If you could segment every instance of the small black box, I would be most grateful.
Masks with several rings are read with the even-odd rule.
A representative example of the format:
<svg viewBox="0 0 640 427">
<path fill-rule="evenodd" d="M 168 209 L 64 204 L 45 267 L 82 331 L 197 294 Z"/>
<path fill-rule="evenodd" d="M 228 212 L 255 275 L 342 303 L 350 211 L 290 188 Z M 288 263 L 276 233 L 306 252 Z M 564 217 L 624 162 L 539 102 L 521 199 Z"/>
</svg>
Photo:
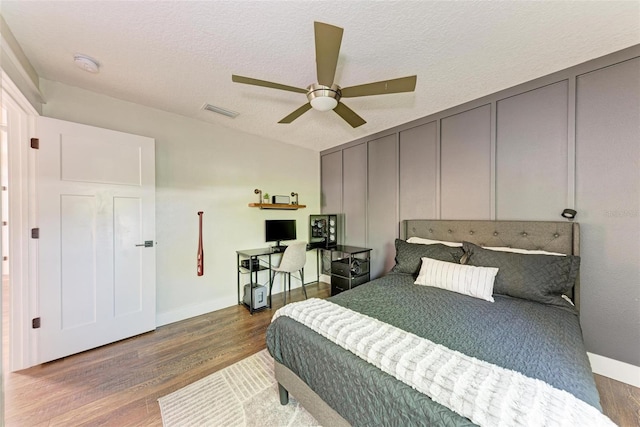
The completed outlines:
<svg viewBox="0 0 640 427">
<path fill-rule="evenodd" d="M 245 260 L 241 260 L 241 267 L 247 269 L 251 268 L 250 267 L 250 261 L 252 261 L 252 269 L 254 270 L 258 270 L 260 266 L 259 260 L 257 259 L 248 260 L 250 259 L 243 259 Z"/>
</svg>

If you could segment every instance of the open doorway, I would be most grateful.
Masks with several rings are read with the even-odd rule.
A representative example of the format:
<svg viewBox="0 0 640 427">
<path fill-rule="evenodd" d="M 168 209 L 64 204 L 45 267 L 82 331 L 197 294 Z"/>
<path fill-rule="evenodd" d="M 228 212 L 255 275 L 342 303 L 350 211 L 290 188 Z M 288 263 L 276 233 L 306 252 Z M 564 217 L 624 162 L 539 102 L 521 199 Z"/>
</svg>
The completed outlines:
<svg viewBox="0 0 640 427">
<path fill-rule="evenodd" d="M 6 74 L 2 72 L 0 100 L 0 179 L 1 215 L 2 299 L 1 307 L 2 311 L 2 365 L 4 373 L 16 371 L 33 365 L 37 348 L 33 345 L 36 336 L 31 328 L 31 319 L 37 308 L 35 297 L 38 289 L 29 281 L 36 279 L 29 262 L 31 252 L 35 253 L 35 247 L 28 237 L 30 225 L 33 221 L 30 209 L 34 192 L 32 175 L 35 170 L 35 156 L 30 151 L 30 138 L 34 133 L 34 125 L 37 112 Z"/>
</svg>

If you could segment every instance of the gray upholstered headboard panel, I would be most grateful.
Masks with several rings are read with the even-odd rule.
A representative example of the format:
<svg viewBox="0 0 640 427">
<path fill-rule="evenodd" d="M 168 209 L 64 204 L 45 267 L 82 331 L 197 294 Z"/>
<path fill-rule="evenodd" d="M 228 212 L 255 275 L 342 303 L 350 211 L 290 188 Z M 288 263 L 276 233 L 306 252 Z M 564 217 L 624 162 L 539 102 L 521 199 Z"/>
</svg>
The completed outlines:
<svg viewBox="0 0 640 427">
<path fill-rule="evenodd" d="M 482 246 L 491 246 L 510 247 L 534 250 L 542 250 L 573 255 L 579 255 L 579 224 L 571 222 L 533 221 L 501 221 L 479 220 L 403 220 L 401 226 L 400 236 L 403 240 L 412 237 L 420 237 L 430 239 L 458 242 L 467 241 Z M 579 279 L 571 296 L 578 308 L 579 306 Z"/>
</svg>

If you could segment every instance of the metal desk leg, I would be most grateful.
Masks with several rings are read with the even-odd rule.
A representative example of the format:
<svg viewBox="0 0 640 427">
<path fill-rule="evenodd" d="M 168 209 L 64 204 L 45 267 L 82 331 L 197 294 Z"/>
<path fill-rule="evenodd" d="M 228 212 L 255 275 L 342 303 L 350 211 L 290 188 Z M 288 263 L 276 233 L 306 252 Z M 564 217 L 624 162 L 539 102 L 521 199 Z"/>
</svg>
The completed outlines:
<svg viewBox="0 0 640 427">
<path fill-rule="evenodd" d="M 238 300 L 237 298 L 238 304 L 241 304 L 242 303 L 240 299 L 240 283 L 241 279 L 240 266 L 240 256 L 241 255 L 237 254 L 237 290 Z"/>
<path fill-rule="evenodd" d="M 316 248 L 316 258 L 317 276 L 317 283 L 319 283 L 320 273 L 320 255 L 319 255 L 321 250 L 320 248 Z"/>
<path fill-rule="evenodd" d="M 271 254 L 268 255 L 269 275 L 269 282 L 268 280 L 269 285 L 268 304 L 268 308 L 272 308 L 272 297 L 271 299 L 273 282 L 272 275 L 272 273 Z"/>
<path fill-rule="evenodd" d="M 253 269 L 253 260 L 258 258 L 257 256 L 249 257 L 249 291 L 250 295 L 249 300 L 252 303 L 249 307 L 249 312 L 252 316 L 255 309 L 253 303 L 253 283 L 258 284 L 258 271 L 260 271 L 260 267 L 256 270 Z M 255 273 L 255 278 L 253 277 Z"/>
</svg>

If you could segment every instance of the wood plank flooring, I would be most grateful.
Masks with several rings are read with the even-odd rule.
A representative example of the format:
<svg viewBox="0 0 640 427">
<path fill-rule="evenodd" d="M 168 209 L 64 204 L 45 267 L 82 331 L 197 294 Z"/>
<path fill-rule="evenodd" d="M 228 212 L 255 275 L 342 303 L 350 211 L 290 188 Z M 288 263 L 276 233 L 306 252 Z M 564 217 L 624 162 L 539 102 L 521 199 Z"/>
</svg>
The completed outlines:
<svg viewBox="0 0 640 427">
<path fill-rule="evenodd" d="M 152 332 L 5 376 L 5 426 L 78 426 L 82 425 L 137 426 L 162 426 L 161 417 L 157 399 L 238 361 L 265 348 L 265 333 L 275 309 L 282 307 L 283 295 L 274 295 L 274 308 L 250 314 L 244 306 L 235 306 L 161 327 Z M 330 293 L 330 285 L 321 283 L 307 286 L 309 297 L 327 298 Z M 294 289 L 289 298 L 300 301 L 303 297 L 301 289 Z"/>
<path fill-rule="evenodd" d="M 601 403 L 604 413 L 618 425 L 624 427 L 628 427 L 640 426 L 640 389 L 618 381 L 599 375 L 595 375 L 596 383 L 600 396 Z"/>
<path fill-rule="evenodd" d="M 83 425 L 128 426 L 162 426 L 161 417 L 157 399 L 238 361 L 265 348 L 265 332 L 274 310 L 282 305 L 282 294 L 274 296 L 274 309 L 255 313 L 252 317 L 243 306 L 235 306 L 158 328 L 156 331 L 15 373 L 5 374 L 5 426 L 79 426 Z M 619 426 L 640 426 L 640 390 L 604 377 L 596 376 L 598 386 L 605 411 Z M 309 297 L 327 298 L 331 290 L 328 284 L 321 283 L 307 286 Z M 290 297 L 294 300 L 302 299 L 302 292 L 296 288 Z"/>
</svg>

